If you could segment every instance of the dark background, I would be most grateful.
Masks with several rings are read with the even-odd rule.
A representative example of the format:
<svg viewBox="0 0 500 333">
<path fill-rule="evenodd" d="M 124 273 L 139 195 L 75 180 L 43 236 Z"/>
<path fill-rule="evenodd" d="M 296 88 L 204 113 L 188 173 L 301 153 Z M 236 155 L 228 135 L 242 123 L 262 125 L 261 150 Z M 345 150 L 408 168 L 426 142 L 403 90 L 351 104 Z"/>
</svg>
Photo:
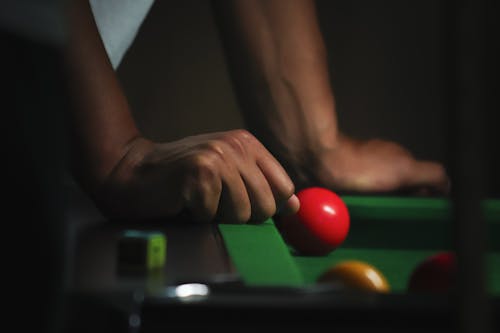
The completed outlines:
<svg viewBox="0 0 500 333">
<path fill-rule="evenodd" d="M 346 1 L 319 0 L 317 4 L 322 28 L 329 53 L 332 83 L 336 97 L 341 129 L 349 134 L 360 137 L 379 137 L 395 140 L 410 148 L 418 157 L 444 161 L 446 150 L 443 130 L 447 127 L 444 117 L 443 46 L 442 10 L 440 1 L 384 1 L 383 4 L 366 0 Z M 156 1 L 134 43 L 118 70 L 119 75 L 140 127 L 148 135 L 159 140 L 170 140 L 201 132 L 232 129 L 244 126 L 231 85 L 209 1 L 188 0 L 184 1 Z"/>
</svg>

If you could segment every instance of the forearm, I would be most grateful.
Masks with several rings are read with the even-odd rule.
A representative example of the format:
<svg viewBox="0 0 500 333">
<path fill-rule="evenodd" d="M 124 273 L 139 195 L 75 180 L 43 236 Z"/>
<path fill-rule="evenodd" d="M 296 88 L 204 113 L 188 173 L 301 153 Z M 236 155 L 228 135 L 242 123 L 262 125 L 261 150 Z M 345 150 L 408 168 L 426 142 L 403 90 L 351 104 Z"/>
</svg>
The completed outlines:
<svg viewBox="0 0 500 333">
<path fill-rule="evenodd" d="M 229 56 L 228 61 L 243 114 L 249 128 L 280 161 L 294 181 L 296 188 L 318 185 L 342 191 L 369 192 L 386 192 L 401 189 L 419 189 L 428 187 L 441 192 L 446 191 L 447 177 L 442 166 L 431 162 L 415 160 L 409 151 L 394 143 L 381 140 L 358 141 L 341 134 L 337 124 L 334 96 L 330 83 L 326 50 L 315 11 L 314 0 L 213 0 L 224 43 Z"/>
<path fill-rule="evenodd" d="M 76 174 L 91 187 L 99 186 L 108 176 L 126 154 L 130 143 L 139 135 L 127 102 L 107 56 L 96 26 L 87 0 L 76 0 L 71 2 L 69 10 L 69 20 L 70 32 L 67 50 L 67 58 L 68 80 L 72 105 L 70 120 L 75 143 L 72 153 L 74 158 L 73 163 Z"/>
<path fill-rule="evenodd" d="M 230 54 L 229 61 L 242 111 L 248 126 L 276 155 L 282 153 L 300 156 L 315 154 L 317 150 L 327 149 L 336 143 L 338 133 L 334 99 L 329 81 L 327 60 L 325 47 L 318 25 L 313 1 L 304 0 L 274 1 L 222 1 L 214 1 L 227 52 Z"/>
</svg>

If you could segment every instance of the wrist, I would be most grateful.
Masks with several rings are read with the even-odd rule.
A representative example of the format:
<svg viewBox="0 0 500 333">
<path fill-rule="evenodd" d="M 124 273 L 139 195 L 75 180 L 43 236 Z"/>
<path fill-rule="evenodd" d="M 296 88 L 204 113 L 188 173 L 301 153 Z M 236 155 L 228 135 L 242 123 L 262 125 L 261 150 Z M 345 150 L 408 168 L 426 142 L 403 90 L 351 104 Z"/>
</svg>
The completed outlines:
<svg viewBox="0 0 500 333">
<path fill-rule="evenodd" d="M 306 184 L 316 183 L 314 170 L 324 167 L 324 157 L 341 148 L 344 135 L 335 127 L 326 127 L 319 131 L 298 131 L 292 136 L 287 136 L 283 134 L 287 131 L 262 131 L 257 135 L 268 149 L 282 165 L 294 182 L 297 188 L 303 187 Z"/>
<path fill-rule="evenodd" d="M 107 176 L 105 181 L 120 182 L 125 182 L 133 177 L 135 170 L 141 165 L 145 158 L 155 147 L 155 143 L 141 136 L 136 136 L 127 143 L 123 148 L 123 152 L 122 157 Z"/>
<path fill-rule="evenodd" d="M 93 189 L 90 189 L 90 193 L 98 207 L 107 217 L 122 217 L 130 214 L 134 215 L 137 201 L 136 193 L 140 190 L 141 185 L 137 180 L 137 171 L 142 164 L 146 157 L 155 148 L 155 143 L 138 135 L 129 141 L 123 148 L 123 153 L 122 158 L 118 160 L 111 171 L 97 180 L 94 184 Z"/>
<path fill-rule="evenodd" d="M 287 124 L 282 122 L 268 126 L 266 130 L 261 128 L 253 132 L 260 138 L 270 151 L 278 156 L 284 156 L 297 161 L 306 161 L 310 164 L 310 160 L 318 157 L 329 151 L 336 149 L 340 145 L 343 136 L 338 129 L 334 120 L 326 120 L 321 123 L 321 117 L 314 122 L 301 121 L 299 116 L 299 121 L 294 127 L 290 120 Z"/>
</svg>

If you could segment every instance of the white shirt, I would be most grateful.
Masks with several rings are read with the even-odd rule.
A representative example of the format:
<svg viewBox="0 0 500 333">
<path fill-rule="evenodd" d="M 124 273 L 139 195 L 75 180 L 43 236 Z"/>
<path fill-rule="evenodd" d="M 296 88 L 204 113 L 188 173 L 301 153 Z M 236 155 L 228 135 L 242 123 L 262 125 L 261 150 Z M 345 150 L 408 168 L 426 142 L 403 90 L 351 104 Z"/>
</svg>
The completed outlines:
<svg viewBox="0 0 500 333">
<path fill-rule="evenodd" d="M 141 25 L 155 0 L 89 0 L 97 26 L 105 47 L 106 51 L 114 69 L 118 67 L 124 56 L 134 40 Z"/>
</svg>

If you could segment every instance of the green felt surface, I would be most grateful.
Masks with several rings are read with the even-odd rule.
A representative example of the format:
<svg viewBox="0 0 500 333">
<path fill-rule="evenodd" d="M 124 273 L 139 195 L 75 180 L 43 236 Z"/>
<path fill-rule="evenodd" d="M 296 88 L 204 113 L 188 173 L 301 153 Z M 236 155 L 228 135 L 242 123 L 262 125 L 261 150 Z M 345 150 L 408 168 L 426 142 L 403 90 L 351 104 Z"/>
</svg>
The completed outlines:
<svg viewBox="0 0 500 333">
<path fill-rule="evenodd" d="M 405 292 L 409 276 L 415 267 L 427 257 L 438 252 L 451 249 L 452 227 L 450 205 L 448 201 L 440 199 L 373 197 L 361 197 L 349 196 L 343 198 L 349 209 L 351 220 L 351 226 L 348 237 L 341 247 L 326 256 L 310 257 L 296 255 L 282 239 L 272 220 L 267 221 L 261 225 L 220 225 L 220 230 L 232 259 L 247 285 L 303 286 L 313 284 L 322 272 L 332 265 L 344 260 L 362 260 L 374 265 L 385 275 L 391 286 L 392 291 L 396 293 Z M 487 245 L 488 251 L 486 258 L 487 280 L 490 292 L 500 295 L 500 200 L 485 200 L 482 205 L 488 222 L 489 241 Z"/>
<path fill-rule="evenodd" d="M 355 219 L 383 220 L 387 221 L 404 219 L 409 220 L 447 220 L 451 218 L 452 214 L 452 206 L 450 200 L 442 198 L 421 198 L 403 197 L 381 196 L 341 196 L 348 207 L 351 217 Z M 491 221 L 500 221 L 500 199 L 488 199 L 482 201 L 482 207 L 486 220 Z"/>
<path fill-rule="evenodd" d="M 283 241 L 272 220 L 268 220 L 264 224 L 258 225 L 242 225 L 220 224 L 219 229 L 234 263 L 246 284 L 255 286 L 259 285 L 280 286 L 300 286 L 304 284 L 303 278 L 296 263 L 290 254 L 289 249 Z"/>
<path fill-rule="evenodd" d="M 436 251 L 428 250 L 405 250 L 362 248 L 355 249 L 351 248 L 341 248 L 324 257 L 307 257 L 295 256 L 294 258 L 304 278 L 304 285 L 314 284 L 319 275 L 331 266 L 341 261 L 348 260 L 360 260 L 371 264 L 381 271 L 387 279 L 391 287 L 392 292 L 399 293 L 406 291 L 410 275 L 417 265 L 427 257 L 436 253 Z M 500 253 L 488 253 L 486 260 L 486 264 L 488 272 L 487 277 L 488 288 L 491 293 L 500 295 Z"/>
</svg>

